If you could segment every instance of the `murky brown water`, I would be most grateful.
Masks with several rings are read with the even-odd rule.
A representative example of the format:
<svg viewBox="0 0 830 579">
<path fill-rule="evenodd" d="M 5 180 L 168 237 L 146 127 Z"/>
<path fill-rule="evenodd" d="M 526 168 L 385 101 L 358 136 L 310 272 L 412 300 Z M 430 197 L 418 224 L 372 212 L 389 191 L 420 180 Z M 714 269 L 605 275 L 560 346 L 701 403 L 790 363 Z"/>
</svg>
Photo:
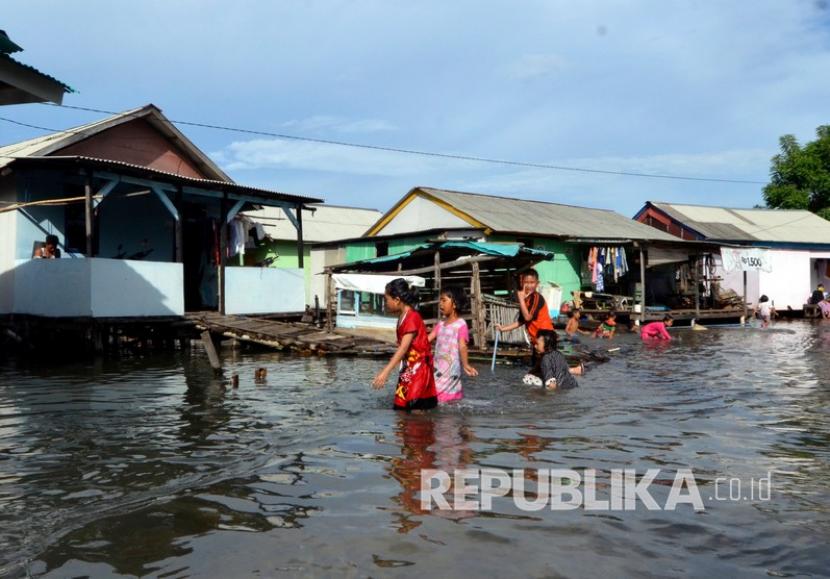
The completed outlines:
<svg viewBox="0 0 830 579">
<path fill-rule="evenodd" d="M 610 363 L 593 368 L 577 390 L 547 395 L 519 385 L 520 369 L 499 368 L 493 377 L 484 365 L 480 379 L 466 381 L 467 402 L 423 416 L 407 416 L 390 411 L 391 390 L 376 394 L 368 385 L 381 361 L 293 358 L 270 354 L 225 354 L 226 364 L 242 376 L 239 390 L 223 390 L 200 353 L 105 361 L 92 364 L 27 367 L 6 360 L 0 368 L 0 574 L 56 577 L 77 576 L 237 577 L 250 576 L 568 576 L 822 576 L 830 570 L 830 365 L 830 324 L 779 323 L 774 331 L 728 329 L 699 333 L 677 331 L 678 340 L 666 348 L 645 348 L 630 336 L 612 345 L 622 347 Z M 675 511 L 590 512 L 586 510 L 521 512 L 506 498 L 489 513 L 421 511 L 417 493 L 420 468 L 615 468 L 693 468 L 707 507 L 701 514 L 683 504 Z M 708 501 L 715 477 L 757 478 L 773 472 L 771 501 Z M 266 385 L 254 385 L 253 370 L 264 365 L 269 371 Z"/>
</svg>

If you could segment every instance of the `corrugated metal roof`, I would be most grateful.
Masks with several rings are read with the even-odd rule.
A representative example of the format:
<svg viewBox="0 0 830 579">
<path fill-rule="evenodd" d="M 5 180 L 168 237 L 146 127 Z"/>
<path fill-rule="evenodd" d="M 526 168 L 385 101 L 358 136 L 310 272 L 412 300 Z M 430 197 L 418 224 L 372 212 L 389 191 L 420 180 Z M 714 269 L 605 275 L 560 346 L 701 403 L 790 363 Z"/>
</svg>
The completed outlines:
<svg viewBox="0 0 830 579">
<path fill-rule="evenodd" d="M 229 176 L 170 122 L 155 105 L 148 104 L 97 121 L 16 143 L 0 147 L 0 168 L 12 162 L 15 157 L 42 156 L 49 155 L 78 142 L 116 126 L 137 119 L 145 119 L 191 157 L 203 172 L 218 180 L 233 182 Z"/>
<path fill-rule="evenodd" d="M 316 204 L 308 206 L 315 212 L 303 212 L 303 239 L 308 242 L 327 242 L 358 237 L 362 235 L 381 215 L 380 211 L 373 209 L 369 209 Z M 244 212 L 254 221 L 261 223 L 266 233 L 274 239 L 279 240 L 295 241 L 297 237 L 296 229 L 288 219 L 284 212 L 279 207 L 264 207 L 260 210 Z"/>
<path fill-rule="evenodd" d="M 448 204 L 498 233 L 515 233 L 578 239 L 628 240 L 639 241 L 657 240 L 678 242 L 678 238 L 649 226 L 642 224 L 611 210 L 589 208 L 539 201 L 522 200 L 513 198 L 419 187 L 417 189 L 438 200 Z"/>
<path fill-rule="evenodd" d="M 743 242 L 795 243 L 830 244 L 830 222 L 806 210 L 752 209 L 746 209 L 653 202 L 648 202 L 654 207 L 664 212 L 678 222 L 712 240 Z"/>
<path fill-rule="evenodd" d="M 109 170 L 142 178 L 156 179 L 174 184 L 190 185 L 204 189 L 230 192 L 258 197 L 265 203 L 270 200 L 304 204 L 323 203 L 321 199 L 296 195 L 242 185 L 234 182 L 191 177 L 120 161 L 81 156 L 46 156 L 42 157 L 23 157 L 13 162 L 23 165 L 65 166 L 74 165 L 96 169 Z"/>
</svg>

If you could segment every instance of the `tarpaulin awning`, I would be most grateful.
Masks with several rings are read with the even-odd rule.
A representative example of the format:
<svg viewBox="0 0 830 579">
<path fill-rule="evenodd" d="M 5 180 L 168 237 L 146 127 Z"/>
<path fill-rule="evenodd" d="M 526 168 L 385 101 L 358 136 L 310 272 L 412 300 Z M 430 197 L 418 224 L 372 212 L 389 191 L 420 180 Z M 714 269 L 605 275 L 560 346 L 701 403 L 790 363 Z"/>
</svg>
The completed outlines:
<svg viewBox="0 0 830 579">
<path fill-rule="evenodd" d="M 526 247 L 520 243 L 503 243 L 481 242 L 458 240 L 460 241 L 448 241 L 437 243 L 424 243 L 403 252 L 358 261 L 349 265 L 362 264 L 377 264 L 396 261 L 407 258 L 415 253 L 426 250 L 457 249 L 469 249 L 473 254 L 507 257 L 514 257 L 520 254 L 536 256 L 544 260 L 551 260 L 554 256 L 553 252 Z"/>
<path fill-rule="evenodd" d="M 333 274 L 332 278 L 337 289 L 366 292 L 376 294 L 384 294 L 386 285 L 390 282 L 402 276 L 386 275 L 356 274 Z M 425 278 L 417 276 L 403 276 L 403 278 L 411 285 L 421 287 L 425 287 Z"/>
</svg>

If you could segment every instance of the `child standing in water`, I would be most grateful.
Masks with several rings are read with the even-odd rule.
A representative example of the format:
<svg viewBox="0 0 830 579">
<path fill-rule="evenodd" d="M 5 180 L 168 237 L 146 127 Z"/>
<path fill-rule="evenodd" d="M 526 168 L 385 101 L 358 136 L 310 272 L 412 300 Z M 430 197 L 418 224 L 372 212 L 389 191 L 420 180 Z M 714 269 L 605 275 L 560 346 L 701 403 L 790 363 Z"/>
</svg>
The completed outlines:
<svg viewBox="0 0 830 579">
<path fill-rule="evenodd" d="M 373 388 L 378 389 L 383 388 L 393 370 L 400 364 L 401 368 L 394 399 L 394 409 L 408 411 L 434 408 L 437 404 L 437 400 L 433 370 L 433 362 L 428 335 L 422 318 L 415 308 L 418 298 L 416 288 L 411 288 L 404 278 L 397 278 L 385 286 L 385 303 L 387 312 L 399 314 L 397 326 L 397 336 L 398 348 L 386 366 L 376 376 L 373 381 Z"/>
<path fill-rule="evenodd" d="M 759 302 L 755 311 L 756 315 L 761 321 L 761 327 L 764 328 L 768 327 L 771 319 L 775 315 L 775 311 L 771 304 L 768 296 L 763 295 L 759 298 Z"/>
<path fill-rule="evenodd" d="M 462 370 L 469 376 L 477 376 L 479 372 L 469 364 L 468 359 L 467 343 L 469 339 L 468 329 L 466 321 L 459 317 L 459 311 L 463 310 L 464 296 L 463 291 L 458 288 L 446 288 L 440 293 L 439 308 L 444 319 L 438 323 L 429 335 L 429 342 L 435 342 L 434 372 L 438 403 L 442 404 L 463 398 L 461 375 Z"/>
</svg>

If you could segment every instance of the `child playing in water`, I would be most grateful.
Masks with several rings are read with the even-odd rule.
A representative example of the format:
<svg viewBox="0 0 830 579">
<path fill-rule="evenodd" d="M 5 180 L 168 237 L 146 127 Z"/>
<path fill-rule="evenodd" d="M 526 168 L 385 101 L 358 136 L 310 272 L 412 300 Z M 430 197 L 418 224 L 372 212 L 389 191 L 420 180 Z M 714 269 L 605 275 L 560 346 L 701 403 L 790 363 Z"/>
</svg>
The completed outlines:
<svg viewBox="0 0 830 579">
<path fill-rule="evenodd" d="M 610 311 L 603 323 L 598 326 L 593 337 L 600 338 L 604 338 L 613 339 L 616 329 L 616 312 Z"/>
<path fill-rule="evenodd" d="M 670 314 L 666 314 L 662 321 L 657 321 L 649 323 L 642 327 L 641 334 L 642 341 L 661 340 L 671 341 L 671 337 L 666 328 L 673 326 L 673 318 Z"/>
<path fill-rule="evenodd" d="M 578 334 L 591 335 L 591 332 L 579 329 L 579 324 L 581 313 L 581 308 L 575 307 L 568 313 L 568 321 L 565 330 L 566 335 L 568 340 L 574 343 L 579 343 Z"/>
<path fill-rule="evenodd" d="M 533 360 L 535 365 L 536 351 L 535 347 L 540 330 L 553 330 L 554 326 L 544 298 L 536 291 L 539 281 L 538 273 L 533 269 L 529 269 L 522 277 L 521 282 L 522 288 L 516 292 L 520 310 L 517 321 L 505 326 L 497 325 L 497 329 L 502 332 L 514 330 L 524 325 L 530 338 Z"/>
<path fill-rule="evenodd" d="M 755 314 L 757 318 L 761 320 L 761 327 L 764 328 L 768 327 L 770 322 L 771 317 L 775 315 L 775 311 L 771 304 L 768 296 L 763 295 L 759 298 L 759 302 L 755 309 Z"/>
<path fill-rule="evenodd" d="M 408 411 L 434 408 L 438 404 L 433 373 L 433 361 L 427 332 L 423 320 L 415 307 L 418 301 L 417 290 L 413 288 L 401 277 L 386 284 L 385 295 L 386 312 L 398 313 L 397 334 L 398 348 L 386 366 L 376 376 L 373 381 L 373 388 L 382 389 L 393 370 L 400 364 L 401 369 L 395 393 L 394 409 Z"/>
<path fill-rule="evenodd" d="M 584 369 L 581 363 L 578 367 L 570 368 L 564 355 L 557 350 L 557 336 L 554 330 L 541 330 L 535 347 L 539 358 L 539 363 L 536 369 L 525 377 L 525 383 L 533 385 L 543 385 L 548 390 L 561 389 L 569 389 L 579 386 L 573 375 L 583 375 Z"/>
<path fill-rule="evenodd" d="M 468 363 L 468 355 L 467 344 L 469 337 L 467 324 L 465 320 L 459 317 L 459 311 L 463 310 L 464 298 L 463 289 L 450 287 L 443 290 L 440 295 L 439 302 L 439 309 L 444 319 L 438 323 L 429 335 L 429 342 L 435 341 L 434 373 L 438 404 L 442 404 L 463 398 L 461 375 L 462 370 L 469 376 L 477 376 L 479 372 Z"/>
</svg>

